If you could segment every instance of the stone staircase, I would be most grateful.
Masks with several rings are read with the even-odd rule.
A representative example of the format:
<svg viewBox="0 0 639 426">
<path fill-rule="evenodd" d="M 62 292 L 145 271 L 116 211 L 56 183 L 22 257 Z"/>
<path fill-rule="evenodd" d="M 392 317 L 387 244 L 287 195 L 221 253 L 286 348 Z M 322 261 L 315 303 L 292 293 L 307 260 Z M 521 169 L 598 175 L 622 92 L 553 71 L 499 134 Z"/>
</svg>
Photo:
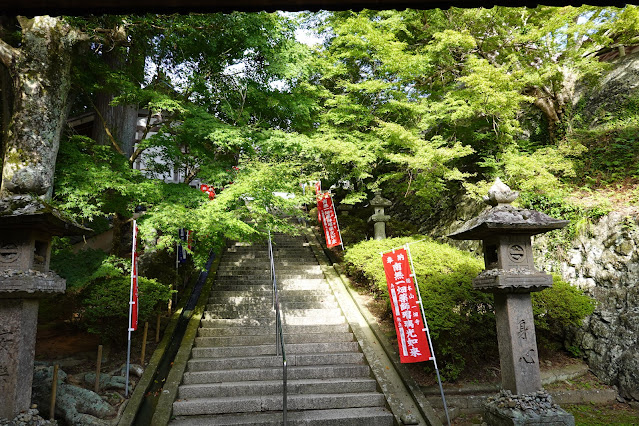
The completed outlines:
<svg viewBox="0 0 639 426">
<path fill-rule="evenodd" d="M 270 267 L 267 246 L 236 243 L 229 248 L 221 260 L 213 287 L 173 409 L 172 425 L 273 425 L 282 423 L 282 357 L 276 355 L 275 316 L 272 306 Z M 310 248 L 303 237 L 276 235 L 273 239 L 274 256 L 279 286 L 288 369 L 288 425 L 362 425 L 371 426 L 392 425 L 394 420 L 362 354 Z"/>
</svg>

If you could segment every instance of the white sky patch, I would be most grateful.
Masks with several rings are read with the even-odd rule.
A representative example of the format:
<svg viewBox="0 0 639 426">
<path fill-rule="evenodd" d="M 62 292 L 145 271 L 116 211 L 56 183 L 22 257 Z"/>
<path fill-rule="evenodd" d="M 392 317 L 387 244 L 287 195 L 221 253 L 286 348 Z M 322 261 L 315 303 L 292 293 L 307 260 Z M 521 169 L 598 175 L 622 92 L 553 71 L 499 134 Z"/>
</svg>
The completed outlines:
<svg viewBox="0 0 639 426">
<path fill-rule="evenodd" d="M 297 41 L 311 47 L 318 45 L 323 43 L 324 39 L 316 32 L 312 30 L 299 28 L 295 30 L 295 37 Z"/>
</svg>

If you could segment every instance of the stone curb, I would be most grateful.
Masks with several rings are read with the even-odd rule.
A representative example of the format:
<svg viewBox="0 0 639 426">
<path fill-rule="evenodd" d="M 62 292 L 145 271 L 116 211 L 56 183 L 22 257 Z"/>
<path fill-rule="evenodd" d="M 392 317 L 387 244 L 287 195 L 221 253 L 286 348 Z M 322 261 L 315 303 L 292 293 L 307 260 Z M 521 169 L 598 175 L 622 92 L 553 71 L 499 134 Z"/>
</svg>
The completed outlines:
<svg viewBox="0 0 639 426">
<path fill-rule="evenodd" d="M 573 379 L 585 375 L 588 371 L 588 365 L 572 365 L 556 370 L 542 371 L 541 376 L 542 385 L 545 386 L 555 382 Z M 489 383 L 491 384 L 467 385 L 463 387 L 449 386 L 444 385 L 444 390 L 447 395 L 467 395 L 489 393 L 497 393 L 501 388 L 500 384 L 496 383 Z M 422 386 L 420 390 L 427 396 L 435 395 L 439 396 L 440 392 L 438 386 Z"/>
<path fill-rule="evenodd" d="M 614 389 L 589 389 L 587 390 L 559 390 L 549 391 L 553 399 L 553 402 L 560 405 L 581 404 L 589 404 L 602 405 L 611 404 L 616 401 L 617 393 Z M 462 413 L 469 414 L 478 414 L 483 412 L 483 405 L 487 397 L 495 395 L 495 391 L 488 394 L 470 395 L 450 395 L 446 398 L 451 407 L 451 411 L 455 414 L 451 419 Z M 427 398 L 433 406 L 439 410 L 444 409 L 440 399 L 436 395 L 432 395 Z"/>
<path fill-rule="evenodd" d="M 385 341 L 374 330 L 374 318 L 367 309 L 359 304 L 347 284 L 348 280 L 335 266 L 331 267 L 328 258 L 322 248 L 316 235 L 311 229 L 305 228 L 309 243 L 329 282 L 359 344 L 373 373 L 386 397 L 387 402 L 395 418 L 396 424 L 414 424 L 441 425 L 439 418 L 410 376 L 403 374 L 400 364 L 393 354 L 387 352 Z"/>
<path fill-rule="evenodd" d="M 179 318 L 186 303 L 188 298 L 184 297 L 172 315 L 168 325 L 165 329 L 163 337 L 150 359 L 145 369 L 143 374 L 126 404 L 126 407 L 122 413 L 118 422 L 118 426 L 131 426 L 143 401 L 144 395 L 149 387 L 161 360 L 168 347 Z M 194 284 L 188 287 L 187 294 L 192 290 Z"/>
<path fill-rule="evenodd" d="M 167 425 L 171 419 L 173 407 L 173 403 L 177 395 L 178 387 L 182 380 L 196 335 L 214 282 L 218 266 L 222 256 L 220 253 L 211 266 L 207 280 L 201 292 L 196 306 L 190 319 L 179 349 L 164 385 L 151 421 L 151 425 L 156 426 L 160 426 Z"/>
</svg>

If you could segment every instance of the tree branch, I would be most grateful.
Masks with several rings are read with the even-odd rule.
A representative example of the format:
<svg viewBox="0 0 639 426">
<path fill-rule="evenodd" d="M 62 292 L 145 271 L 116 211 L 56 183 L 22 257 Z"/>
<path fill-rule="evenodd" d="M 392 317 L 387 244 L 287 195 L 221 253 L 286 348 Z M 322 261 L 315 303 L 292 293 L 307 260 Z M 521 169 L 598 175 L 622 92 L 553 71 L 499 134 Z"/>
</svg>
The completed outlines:
<svg viewBox="0 0 639 426">
<path fill-rule="evenodd" d="M 7 68 L 11 68 L 11 66 L 15 60 L 20 54 L 20 52 L 18 49 L 14 48 L 2 40 L 0 38 L 0 60 Z"/>
</svg>

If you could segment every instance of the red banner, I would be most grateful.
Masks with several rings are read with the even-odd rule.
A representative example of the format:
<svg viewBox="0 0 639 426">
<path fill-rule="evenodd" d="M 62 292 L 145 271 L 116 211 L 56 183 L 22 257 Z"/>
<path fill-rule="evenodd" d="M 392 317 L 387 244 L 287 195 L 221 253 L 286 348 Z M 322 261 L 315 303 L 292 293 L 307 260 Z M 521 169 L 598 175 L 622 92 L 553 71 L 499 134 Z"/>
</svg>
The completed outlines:
<svg viewBox="0 0 639 426">
<path fill-rule="evenodd" d="M 200 190 L 205 193 L 208 194 L 210 200 L 213 200 L 215 197 L 215 191 L 213 186 L 209 186 L 205 184 L 201 184 L 203 185 L 200 185 Z"/>
<path fill-rule="evenodd" d="M 418 299 L 411 274 L 407 253 L 405 249 L 396 249 L 391 252 L 382 254 L 382 258 L 387 282 L 391 305 L 398 341 L 401 364 L 431 360 L 431 354 L 425 330 L 425 325 L 422 321 Z"/>
<path fill-rule="evenodd" d="M 138 277 L 137 262 L 138 258 L 137 251 L 137 240 L 138 230 L 136 221 L 133 221 L 132 251 L 131 283 L 130 304 L 130 320 L 129 329 L 133 331 L 137 330 L 138 324 L 139 305 L 138 302 Z"/>
<path fill-rule="evenodd" d="M 324 230 L 327 247 L 328 248 L 334 247 L 342 244 L 341 236 L 334 207 L 330 193 L 325 193 L 317 196 L 318 208 L 318 214 L 320 215 Z"/>
</svg>

